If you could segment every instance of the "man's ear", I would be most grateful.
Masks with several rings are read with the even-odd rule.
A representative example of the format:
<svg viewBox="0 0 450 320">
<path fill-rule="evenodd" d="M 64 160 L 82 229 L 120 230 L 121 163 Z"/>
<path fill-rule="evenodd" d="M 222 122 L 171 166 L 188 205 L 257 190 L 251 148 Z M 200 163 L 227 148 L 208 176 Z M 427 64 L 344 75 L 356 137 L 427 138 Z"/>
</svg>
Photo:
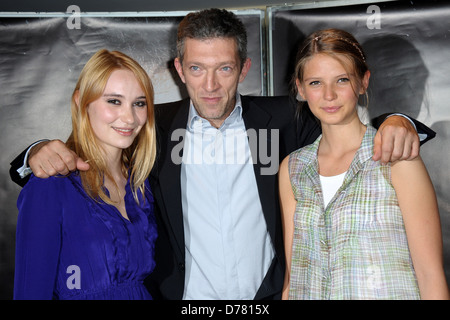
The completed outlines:
<svg viewBox="0 0 450 320">
<path fill-rule="evenodd" d="M 174 59 L 174 65 L 176 69 L 179 76 L 183 83 L 185 83 L 185 79 L 183 71 L 181 62 L 179 58 L 178 57 Z"/>
<path fill-rule="evenodd" d="M 239 78 L 239 83 L 243 82 L 250 69 L 251 65 L 251 59 L 249 58 L 247 58 L 242 68 Z"/>
</svg>

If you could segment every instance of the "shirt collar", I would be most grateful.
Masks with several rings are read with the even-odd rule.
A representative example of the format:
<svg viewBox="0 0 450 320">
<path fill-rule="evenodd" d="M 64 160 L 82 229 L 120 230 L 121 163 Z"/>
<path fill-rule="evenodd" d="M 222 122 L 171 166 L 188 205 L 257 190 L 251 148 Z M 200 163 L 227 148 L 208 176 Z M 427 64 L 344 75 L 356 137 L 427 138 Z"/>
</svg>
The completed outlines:
<svg viewBox="0 0 450 320">
<path fill-rule="evenodd" d="M 241 96 L 237 91 L 236 93 L 236 100 L 235 107 L 233 110 L 224 122 L 222 126 L 226 125 L 235 121 L 242 121 L 242 107 Z M 188 124 L 188 129 L 193 129 L 195 121 L 201 120 L 203 122 L 207 122 L 209 126 L 209 122 L 205 119 L 199 116 L 193 104 L 192 100 L 191 99 L 190 103 L 188 119 L 187 126 Z"/>
</svg>

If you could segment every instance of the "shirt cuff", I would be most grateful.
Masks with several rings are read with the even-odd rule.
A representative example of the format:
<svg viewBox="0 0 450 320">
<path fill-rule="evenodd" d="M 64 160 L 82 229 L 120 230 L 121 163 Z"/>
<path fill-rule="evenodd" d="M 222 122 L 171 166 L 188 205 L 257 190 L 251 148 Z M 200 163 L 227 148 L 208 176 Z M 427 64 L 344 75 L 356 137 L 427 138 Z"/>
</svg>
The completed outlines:
<svg viewBox="0 0 450 320">
<path fill-rule="evenodd" d="M 395 115 L 404 117 L 405 118 L 410 121 L 410 122 L 413 126 L 417 133 L 417 128 L 414 122 L 407 116 L 403 114 L 399 113 L 394 113 L 392 114 L 387 116 L 386 119 L 390 117 Z M 418 133 L 419 139 L 421 141 L 423 141 L 427 138 L 427 134 Z"/>
<path fill-rule="evenodd" d="M 41 142 L 45 141 L 49 141 L 47 139 L 43 139 L 38 141 L 33 144 L 28 148 L 24 158 L 24 162 L 22 166 L 23 167 L 18 168 L 17 171 L 20 176 L 22 179 L 32 173 L 32 171 L 30 167 L 28 165 L 28 156 L 30 149 Z"/>
</svg>

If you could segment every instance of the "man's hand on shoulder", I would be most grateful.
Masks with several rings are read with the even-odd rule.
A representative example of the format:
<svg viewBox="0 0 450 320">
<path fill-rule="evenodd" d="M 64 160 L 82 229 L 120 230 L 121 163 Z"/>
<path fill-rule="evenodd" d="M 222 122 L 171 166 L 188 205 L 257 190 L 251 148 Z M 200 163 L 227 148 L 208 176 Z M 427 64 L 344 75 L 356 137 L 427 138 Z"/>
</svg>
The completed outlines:
<svg viewBox="0 0 450 320">
<path fill-rule="evenodd" d="M 383 163 L 394 162 L 398 160 L 411 160 L 415 158 L 419 155 L 420 145 L 420 141 L 416 130 L 409 120 L 401 116 L 394 115 L 387 118 L 380 126 L 374 140 L 374 151 L 373 160 L 378 161 L 379 159 Z"/>
<path fill-rule="evenodd" d="M 45 141 L 33 146 L 30 150 L 28 158 L 28 163 L 35 176 L 42 178 L 46 178 L 60 174 L 62 175 L 66 175 L 70 172 L 76 170 L 85 171 L 89 169 L 89 164 L 85 162 L 80 158 L 61 141 L 59 140 L 53 140 L 51 141 Z"/>
</svg>

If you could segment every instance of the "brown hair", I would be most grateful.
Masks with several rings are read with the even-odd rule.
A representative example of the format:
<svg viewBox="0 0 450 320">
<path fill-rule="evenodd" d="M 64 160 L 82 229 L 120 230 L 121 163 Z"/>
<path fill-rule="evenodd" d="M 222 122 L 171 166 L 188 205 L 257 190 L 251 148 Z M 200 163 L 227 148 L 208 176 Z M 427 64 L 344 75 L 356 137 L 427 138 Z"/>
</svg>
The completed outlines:
<svg viewBox="0 0 450 320">
<path fill-rule="evenodd" d="M 340 61 L 349 74 L 353 74 L 360 80 L 362 80 L 368 68 L 366 61 L 365 55 L 361 46 L 353 35 L 343 30 L 335 29 L 327 29 L 314 32 L 306 38 L 297 54 L 295 68 L 295 72 L 292 80 L 292 84 L 295 91 L 297 94 L 297 89 L 295 83 L 297 79 L 302 83 L 305 64 L 310 60 L 313 55 L 318 54 L 325 54 L 334 57 Z"/>
<path fill-rule="evenodd" d="M 196 12 L 192 12 L 185 16 L 178 26 L 177 39 L 177 55 L 181 63 L 183 62 L 185 47 L 185 40 L 189 39 L 204 40 L 216 38 L 230 38 L 236 41 L 240 63 L 240 67 L 242 68 L 247 58 L 247 34 L 245 26 L 233 12 L 222 9 L 212 8 Z"/>
<path fill-rule="evenodd" d="M 99 144 L 91 126 L 87 110 L 90 103 L 101 97 L 112 72 L 119 69 L 130 70 L 135 76 L 145 94 L 147 109 L 147 121 L 129 148 L 122 150 L 122 172 L 127 178 L 130 170 L 130 182 L 135 200 L 139 203 L 137 193 L 138 188 L 144 194 L 145 182 L 153 166 L 156 155 L 156 144 L 155 131 L 154 108 L 153 100 L 154 96 L 153 86 L 146 71 L 134 60 L 121 52 L 102 49 L 95 53 L 84 66 L 72 95 L 71 107 L 72 117 L 72 132 L 67 141 L 67 146 L 83 159 L 89 161 L 90 169 L 85 172 L 80 172 L 81 178 L 85 191 L 95 200 L 98 196 L 107 203 L 112 204 L 111 200 L 104 191 L 103 185 L 105 176 L 114 181 L 110 174 L 105 161 L 102 157 L 103 153 L 101 145 Z"/>
</svg>

